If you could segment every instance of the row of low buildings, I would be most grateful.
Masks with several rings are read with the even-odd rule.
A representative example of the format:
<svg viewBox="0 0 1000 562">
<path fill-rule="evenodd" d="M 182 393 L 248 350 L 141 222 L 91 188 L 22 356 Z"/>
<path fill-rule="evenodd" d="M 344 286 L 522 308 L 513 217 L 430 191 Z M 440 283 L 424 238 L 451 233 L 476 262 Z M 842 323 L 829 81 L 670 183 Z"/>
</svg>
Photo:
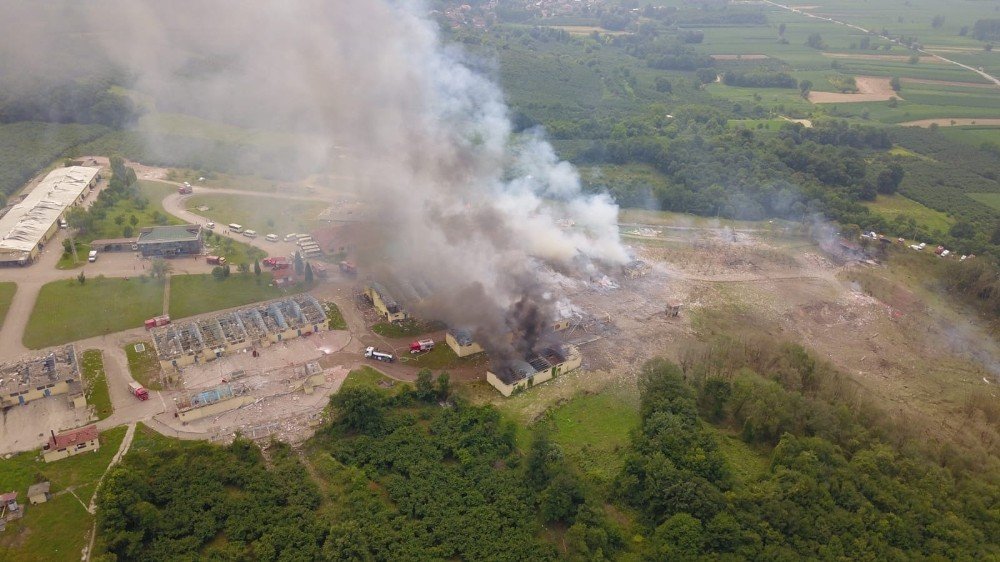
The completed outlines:
<svg viewBox="0 0 1000 562">
<path fill-rule="evenodd" d="M 205 363 L 232 353 L 258 347 L 263 347 L 327 329 L 327 316 L 321 303 L 312 295 L 302 294 L 262 303 L 196 320 L 176 323 L 153 331 L 153 343 L 161 366 L 168 371 L 175 371 L 187 365 Z"/>
<path fill-rule="evenodd" d="M 53 170 L 29 193 L 20 202 L 13 205 L 0 219 L 0 265 L 28 265 L 36 260 L 44 246 L 57 231 L 69 208 L 82 202 L 88 192 L 96 186 L 100 178 L 100 168 L 81 166 L 70 166 Z"/>
</svg>

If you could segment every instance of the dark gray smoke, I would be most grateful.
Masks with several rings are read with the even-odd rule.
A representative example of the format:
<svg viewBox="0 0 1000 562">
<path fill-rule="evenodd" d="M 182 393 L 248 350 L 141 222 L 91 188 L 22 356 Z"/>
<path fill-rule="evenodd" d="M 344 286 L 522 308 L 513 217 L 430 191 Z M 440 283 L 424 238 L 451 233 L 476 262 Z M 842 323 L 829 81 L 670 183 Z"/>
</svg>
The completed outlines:
<svg viewBox="0 0 1000 562">
<path fill-rule="evenodd" d="M 106 0 L 32 3 L 0 1 L 33 25 L 21 28 L 7 19 L 4 43 L 30 46 L 31 57 L 5 63 L 24 73 L 43 70 L 47 54 L 66 59 L 65 42 L 79 44 L 73 56 L 109 60 L 133 78 L 132 88 L 159 111 L 181 113 L 266 132 L 278 139 L 295 138 L 294 149 L 280 163 L 299 178 L 320 171 L 336 179 L 336 187 L 358 194 L 368 205 L 373 222 L 364 228 L 365 250 L 359 259 L 378 279 L 408 295 L 397 296 L 423 317 L 439 319 L 482 335 L 497 357 L 533 352 L 550 317 L 549 289 L 535 273 L 538 264 L 622 263 L 628 258 L 617 233 L 617 207 L 606 195 L 583 195 L 576 169 L 558 158 L 539 132 L 514 136 L 503 94 L 493 82 L 471 69 L 466 52 L 442 41 L 423 4 L 370 0 L 308 0 L 281 2 Z M 147 139 L 152 151 L 168 161 L 178 149 L 152 133 Z M 497 335 L 509 330 L 517 334 L 513 345 Z M 574 226 L 559 227 L 559 219 Z"/>
</svg>

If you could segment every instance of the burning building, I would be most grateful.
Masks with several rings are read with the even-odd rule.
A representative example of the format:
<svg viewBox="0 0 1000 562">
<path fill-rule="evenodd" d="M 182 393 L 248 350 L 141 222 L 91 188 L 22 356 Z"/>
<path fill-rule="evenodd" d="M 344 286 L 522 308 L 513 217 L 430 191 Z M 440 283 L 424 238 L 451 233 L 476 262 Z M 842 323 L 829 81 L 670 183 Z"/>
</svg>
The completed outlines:
<svg viewBox="0 0 1000 562">
<path fill-rule="evenodd" d="M 471 331 L 463 329 L 449 329 L 445 338 L 447 344 L 457 356 L 461 358 L 466 357 L 480 353 L 484 351 L 482 347 L 474 341 L 473 336 Z"/>
<path fill-rule="evenodd" d="M 580 367 L 582 363 L 582 357 L 579 351 L 575 346 L 564 344 L 545 348 L 538 354 L 522 360 L 507 361 L 494 370 L 489 370 L 486 374 L 486 380 L 502 394 L 508 396 L 519 390 L 543 383 Z"/>
<path fill-rule="evenodd" d="M 378 313 L 388 322 L 398 322 L 405 321 L 409 316 L 387 290 L 384 286 L 376 282 L 373 282 L 365 287 L 364 294 L 366 298 L 373 306 Z"/>
</svg>

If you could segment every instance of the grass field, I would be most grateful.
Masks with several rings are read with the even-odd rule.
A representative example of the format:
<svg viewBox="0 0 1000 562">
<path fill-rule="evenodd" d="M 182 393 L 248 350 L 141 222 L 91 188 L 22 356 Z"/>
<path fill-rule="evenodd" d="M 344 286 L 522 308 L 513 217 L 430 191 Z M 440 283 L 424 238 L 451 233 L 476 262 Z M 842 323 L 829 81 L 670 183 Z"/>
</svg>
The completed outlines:
<svg viewBox="0 0 1000 562">
<path fill-rule="evenodd" d="M 917 224 L 928 230 L 934 230 L 947 231 L 955 221 L 945 213 L 932 209 L 899 194 L 891 196 L 879 195 L 876 201 L 865 204 L 868 208 L 882 215 L 888 220 L 892 220 L 897 216 L 911 217 L 915 219 Z"/>
<path fill-rule="evenodd" d="M 82 266 L 87 263 L 87 257 L 90 250 L 90 244 L 78 241 L 75 242 L 77 253 L 75 260 L 72 253 L 63 253 L 57 263 L 56 268 L 60 270 L 71 270 Z"/>
<path fill-rule="evenodd" d="M 208 230 L 205 236 L 205 251 L 211 254 L 226 257 L 229 263 L 234 267 L 241 263 L 252 264 L 255 259 L 261 259 L 267 256 L 265 252 L 253 246 L 240 242 L 228 237 L 215 235 Z"/>
<path fill-rule="evenodd" d="M 307 232 L 313 229 L 318 215 L 329 206 L 321 202 L 282 199 L 278 198 L 241 197 L 233 195 L 194 195 L 187 202 L 187 210 L 209 218 L 221 225 L 232 223 L 239 223 L 246 229 L 255 230 L 262 236 L 268 233 L 283 234 L 294 232 Z M 197 210 L 198 206 L 205 206 L 210 209 L 206 211 Z"/>
<path fill-rule="evenodd" d="M 333 330 L 346 330 L 348 327 L 338 306 L 334 303 L 330 301 L 326 301 L 323 303 L 325 312 L 328 318 L 328 329 Z"/>
<path fill-rule="evenodd" d="M 24 334 L 23 342 L 25 346 L 35 349 L 142 326 L 143 320 L 162 313 L 163 285 L 162 281 L 97 277 L 89 279 L 82 286 L 74 279 L 51 282 L 42 287 Z"/>
<path fill-rule="evenodd" d="M 431 351 L 419 354 L 412 355 L 408 355 L 406 365 L 435 370 L 439 370 L 460 367 L 474 366 L 479 365 L 485 368 L 488 363 L 488 359 L 484 353 L 479 354 L 463 358 L 459 358 L 454 352 L 444 341 L 437 343 Z"/>
<path fill-rule="evenodd" d="M 1000 193 L 972 193 L 967 195 L 971 198 L 1000 212 Z"/>
<path fill-rule="evenodd" d="M 579 394 L 567 402 L 550 410 L 545 423 L 553 441 L 559 445 L 564 453 L 589 476 L 602 483 L 610 483 L 622 466 L 624 451 L 629 442 L 629 433 L 639 425 L 639 414 L 635 407 L 613 394 L 603 393 L 599 394 Z"/>
<path fill-rule="evenodd" d="M 113 409 L 110 398 L 107 377 L 105 372 L 102 351 L 95 349 L 83 351 L 81 363 L 82 374 L 86 387 L 86 394 L 87 402 L 94 407 L 98 419 L 105 419 L 113 413 Z"/>
<path fill-rule="evenodd" d="M 130 373 L 134 379 L 148 389 L 153 390 L 162 390 L 163 386 L 160 380 L 161 370 L 154 348 L 150 340 L 143 340 L 130 343 L 124 347 L 128 362 Z M 145 349 L 141 352 L 136 351 L 136 344 L 142 343 Z"/>
<path fill-rule="evenodd" d="M 12 282 L 0 282 L 0 326 L 2 326 L 7 313 L 17 289 L 16 283 Z"/>
<path fill-rule="evenodd" d="M 27 488 L 33 483 L 47 480 L 51 482 L 51 491 L 55 496 L 52 501 L 34 506 L 27 506 L 24 518 L 7 525 L 6 531 L 0 535 L 0 560 L 21 562 L 80 561 L 81 549 L 87 544 L 88 532 L 94 520 L 82 504 L 89 502 L 98 481 L 118 449 L 126 431 L 126 427 L 119 427 L 101 433 L 99 450 L 45 464 L 35 451 L 25 452 L 0 461 L 0 489 L 19 491 L 19 499 L 27 503 Z M 64 490 L 73 489 L 75 496 Z"/>
<path fill-rule="evenodd" d="M 958 142 L 963 142 L 978 147 L 985 143 L 992 143 L 1000 146 L 1000 127 L 978 126 L 960 126 L 956 127 L 942 127 L 940 132 L 948 138 Z M 1000 115 L 999 111 L 996 115 Z"/>
<path fill-rule="evenodd" d="M 388 390 L 389 393 L 394 395 L 400 392 L 405 388 L 409 386 L 409 384 L 392 379 L 384 375 L 372 367 L 367 366 L 363 366 L 351 371 L 341 386 L 341 390 L 352 388 L 368 388 L 383 391 Z"/>
<path fill-rule="evenodd" d="M 411 319 L 396 323 L 382 322 L 372 325 L 372 331 L 377 334 L 389 338 L 395 338 L 414 337 L 435 330 L 442 329 L 442 326 L 431 323 L 420 322 L 416 320 Z"/>
<path fill-rule="evenodd" d="M 282 289 L 271 286 L 271 274 L 266 272 L 257 277 L 252 272 L 247 274 L 234 273 L 222 280 L 218 280 L 209 274 L 171 276 L 171 284 L 169 309 L 171 317 L 177 319 L 212 311 L 230 308 L 275 298 L 299 291 L 294 289 Z"/>
</svg>

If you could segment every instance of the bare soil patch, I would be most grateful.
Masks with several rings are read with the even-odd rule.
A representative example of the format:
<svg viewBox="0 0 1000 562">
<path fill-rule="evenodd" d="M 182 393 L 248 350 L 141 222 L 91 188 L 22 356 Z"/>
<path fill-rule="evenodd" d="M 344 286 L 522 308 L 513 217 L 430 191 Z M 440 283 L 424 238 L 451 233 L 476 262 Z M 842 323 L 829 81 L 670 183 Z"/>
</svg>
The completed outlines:
<svg viewBox="0 0 1000 562">
<path fill-rule="evenodd" d="M 810 92 L 809 101 L 813 103 L 846 103 L 859 102 L 886 101 L 893 97 L 904 99 L 890 87 L 890 78 L 866 76 L 857 76 L 855 79 L 858 93 Z"/>
<path fill-rule="evenodd" d="M 928 127 L 934 124 L 941 126 L 983 125 L 995 125 L 1000 126 L 1000 118 L 980 118 L 976 119 L 962 118 L 949 119 L 947 118 L 941 118 L 939 119 L 926 119 L 900 123 L 899 126 L 907 126 Z"/>
</svg>

